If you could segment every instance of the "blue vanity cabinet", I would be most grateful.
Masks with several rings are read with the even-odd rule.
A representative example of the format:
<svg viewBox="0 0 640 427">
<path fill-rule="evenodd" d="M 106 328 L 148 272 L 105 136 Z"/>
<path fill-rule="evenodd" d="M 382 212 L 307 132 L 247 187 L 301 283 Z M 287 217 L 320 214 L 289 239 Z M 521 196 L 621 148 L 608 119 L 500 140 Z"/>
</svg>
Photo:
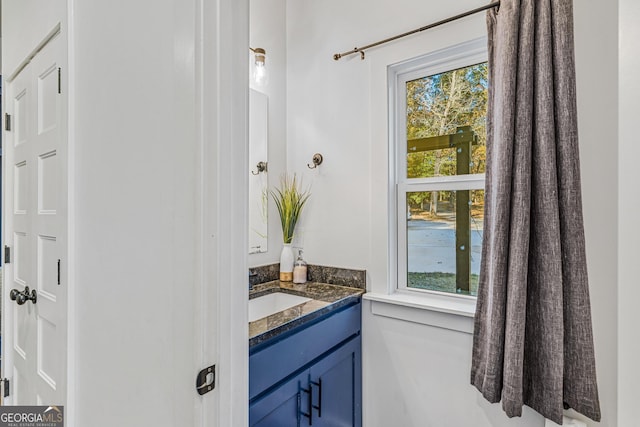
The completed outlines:
<svg viewBox="0 0 640 427">
<path fill-rule="evenodd" d="M 293 331 L 291 335 L 252 354 L 249 361 L 250 373 L 249 426 L 273 427 L 342 426 L 361 427 L 361 395 L 362 391 L 360 317 L 360 301 L 355 305 L 348 307 L 298 331 Z"/>
<path fill-rule="evenodd" d="M 361 426 L 361 337 L 357 338 L 328 355 L 310 368 L 309 383 L 312 387 L 312 425 L 332 427 L 343 426 Z M 308 417 L 304 417 L 306 422 Z"/>
<path fill-rule="evenodd" d="M 308 382 L 308 375 L 305 373 L 295 376 L 273 390 L 258 401 L 250 405 L 249 420 L 249 425 L 255 427 L 275 427 L 300 426 L 302 415 L 302 384 Z"/>
</svg>

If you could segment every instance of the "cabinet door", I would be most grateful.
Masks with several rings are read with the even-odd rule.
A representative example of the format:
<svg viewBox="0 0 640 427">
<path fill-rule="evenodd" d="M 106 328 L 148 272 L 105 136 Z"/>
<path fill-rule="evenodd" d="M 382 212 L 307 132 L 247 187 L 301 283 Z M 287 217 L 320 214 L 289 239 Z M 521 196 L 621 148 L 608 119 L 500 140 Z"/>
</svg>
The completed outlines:
<svg viewBox="0 0 640 427">
<path fill-rule="evenodd" d="M 310 368 L 310 383 L 313 387 L 313 426 L 342 427 L 360 427 L 362 423 L 361 406 L 362 387 L 361 382 L 361 338 L 358 336 L 324 358 Z"/>
<path fill-rule="evenodd" d="M 301 390 L 308 385 L 308 370 L 303 373 L 286 382 L 272 391 L 250 402 L 249 413 L 249 425 L 253 427 L 297 427 L 307 425 L 306 418 L 301 425 L 301 411 L 307 411 L 307 403 L 308 399 L 306 393 Z"/>
</svg>

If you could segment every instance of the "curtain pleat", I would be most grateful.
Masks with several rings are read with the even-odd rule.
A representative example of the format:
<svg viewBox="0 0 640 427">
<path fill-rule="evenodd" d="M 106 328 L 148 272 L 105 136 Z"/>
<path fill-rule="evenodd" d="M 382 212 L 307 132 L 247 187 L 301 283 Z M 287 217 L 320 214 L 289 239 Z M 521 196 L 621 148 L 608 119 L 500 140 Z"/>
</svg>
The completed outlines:
<svg viewBox="0 0 640 427">
<path fill-rule="evenodd" d="M 487 121 L 487 157 L 483 248 L 475 323 L 471 381 L 489 402 L 500 402 L 509 417 L 521 415 L 523 405 L 527 405 L 558 424 L 562 423 L 563 408 L 572 408 L 594 420 L 601 419 L 596 380 L 583 225 L 578 148 L 572 8 L 571 0 L 502 0 L 499 11 L 491 10 L 487 18 L 489 38 L 489 101 Z"/>
</svg>

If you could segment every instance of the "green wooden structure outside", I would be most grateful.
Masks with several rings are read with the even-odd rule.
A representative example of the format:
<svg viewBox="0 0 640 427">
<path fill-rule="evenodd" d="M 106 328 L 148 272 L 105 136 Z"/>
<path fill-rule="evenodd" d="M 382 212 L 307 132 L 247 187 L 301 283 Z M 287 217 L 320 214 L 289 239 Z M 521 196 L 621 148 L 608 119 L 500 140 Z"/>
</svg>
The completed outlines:
<svg viewBox="0 0 640 427">
<path fill-rule="evenodd" d="M 470 190 L 457 190 L 456 195 L 456 228 L 455 232 L 456 240 L 456 288 L 458 293 L 469 293 L 471 280 L 471 219 Z M 479 142 L 477 136 L 469 126 L 458 127 L 454 134 L 407 140 L 407 152 L 411 153 L 452 148 L 456 148 L 456 175 L 470 174 L 471 164 L 471 147 Z"/>
</svg>

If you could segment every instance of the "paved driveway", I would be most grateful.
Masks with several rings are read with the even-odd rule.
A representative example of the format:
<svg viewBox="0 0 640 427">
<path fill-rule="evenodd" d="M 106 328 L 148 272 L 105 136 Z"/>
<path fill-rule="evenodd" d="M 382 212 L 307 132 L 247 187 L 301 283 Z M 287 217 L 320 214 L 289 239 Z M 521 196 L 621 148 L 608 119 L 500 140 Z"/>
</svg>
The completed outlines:
<svg viewBox="0 0 640 427">
<path fill-rule="evenodd" d="M 436 221 L 417 219 L 408 220 L 408 272 L 434 272 L 455 273 L 456 269 L 455 254 L 455 223 L 451 221 Z M 472 261 L 471 274 L 479 274 L 482 238 L 482 223 L 476 223 L 472 220 L 471 257 Z"/>
</svg>

